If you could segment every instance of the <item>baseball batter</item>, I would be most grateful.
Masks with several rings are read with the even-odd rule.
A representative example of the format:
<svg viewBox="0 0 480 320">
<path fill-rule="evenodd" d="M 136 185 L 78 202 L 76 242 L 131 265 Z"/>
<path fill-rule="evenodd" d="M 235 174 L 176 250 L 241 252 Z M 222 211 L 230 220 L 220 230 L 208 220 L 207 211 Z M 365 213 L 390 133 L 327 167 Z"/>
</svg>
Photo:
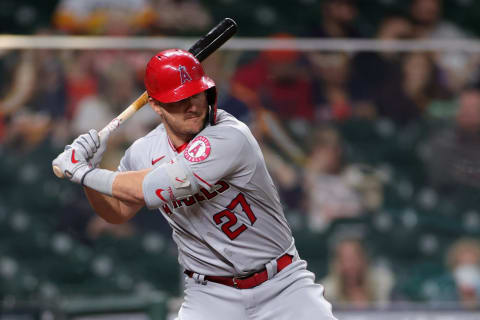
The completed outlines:
<svg viewBox="0 0 480 320">
<path fill-rule="evenodd" d="M 124 155 L 116 172 L 98 168 L 109 134 L 100 137 L 95 130 L 78 137 L 53 162 L 72 181 L 83 185 L 90 204 L 99 215 L 110 223 L 122 223 L 134 216 L 143 206 L 159 210 L 173 229 L 173 238 L 178 247 L 178 260 L 186 272 L 185 298 L 178 316 L 180 320 L 227 319 L 234 320 L 255 319 L 334 319 L 330 304 L 323 298 L 323 286 L 314 283 L 314 275 L 306 269 L 306 262 L 299 258 L 290 229 L 284 215 L 276 189 L 268 172 L 259 146 L 247 126 L 216 106 L 216 89 L 213 80 L 206 76 L 201 65 L 193 55 L 183 50 L 173 49 L 160 52 L 148 62 L 145 81 L 151 107 L 160 116 L 162 123 L 150 133 L 134 142 Z"/>
</svg>

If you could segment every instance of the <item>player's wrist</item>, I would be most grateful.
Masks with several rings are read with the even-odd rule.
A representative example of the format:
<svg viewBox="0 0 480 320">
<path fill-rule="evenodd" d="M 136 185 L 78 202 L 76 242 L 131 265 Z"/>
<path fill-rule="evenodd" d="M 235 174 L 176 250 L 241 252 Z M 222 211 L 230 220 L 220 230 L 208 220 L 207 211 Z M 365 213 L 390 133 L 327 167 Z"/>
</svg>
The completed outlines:
<svg viewBox="0 0 480 320">
<path fill-rule="evenodd" d="M 86 175 L 89 172 L 93 169 L 87 162 L 81 161 L 74 169 L 71 176 L 70 180 L 75 183 L 80 184 L 82 184 L 83 179 Z"/>
<path fill-rule="evenodd" d="M 82 179 L 81 184 L 84 186 L 92 189 L 109 196 L 112 196 L 113 192 L 113 183 L 118 172 L 116 172 L 104 169 L 96 168 L 92 168 L 90 171 L 86 172 Z"/>
</svg>

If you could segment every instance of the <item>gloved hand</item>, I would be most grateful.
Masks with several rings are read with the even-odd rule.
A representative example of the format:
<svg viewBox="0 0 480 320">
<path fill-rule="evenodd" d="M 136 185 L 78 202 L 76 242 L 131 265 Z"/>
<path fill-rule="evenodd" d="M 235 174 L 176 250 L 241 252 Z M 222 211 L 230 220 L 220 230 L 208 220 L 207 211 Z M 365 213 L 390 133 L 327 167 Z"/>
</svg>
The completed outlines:
<svg viewBox="0 0 480 320">
<path fill-rule="evenodd" d="M 66 146 L 64 151 L 52 161 L 52 165 L 58 167 L 67 179 L 79 184 L 83 184 L 83 179 L 87 173 L 94 169 L 87 161 L 84 155 L 86 151 L 81 147 L 77 144 L 74 148 L 73 144 Z"/>
<path fill-rule="evenodd" d="M 107 143 L 111 130 L 104 130 L 101 136 L 95 129 L 91 129 L 88 133 L 80 135 L 79 137 L 74 140 L 71 146 L 79 152 L 83 158 L 87 160 L 92 167 L 98 167 L 102 159 L 104 153 L 106 149 Z"/>
<path fill-rule="evenodd" d="M 98 149 L 97 149 L 90 161 L 93 167 L 98 167 L 103 157 L 103 155 L 107 147 L 107 143 L 111 132 L 112 132 L 111 128 L 106 130 L 102 130 L 102 135 L 98 134 L 96 130 L 90 130 L 90 132 L 89 133 L 94 135 L 98 137 L 99 145 Z"/>
</svg>

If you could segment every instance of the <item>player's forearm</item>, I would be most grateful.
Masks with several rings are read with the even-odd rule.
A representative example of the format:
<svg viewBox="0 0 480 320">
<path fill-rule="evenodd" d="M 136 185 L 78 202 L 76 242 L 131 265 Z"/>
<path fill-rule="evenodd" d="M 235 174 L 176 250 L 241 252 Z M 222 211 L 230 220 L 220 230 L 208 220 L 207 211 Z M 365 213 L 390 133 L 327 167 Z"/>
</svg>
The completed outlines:
<svg viewBox="0 0 480 320">
<path fill-rule="evenodd" d="M 91 188 L 85 187 L 84 190 L 88 200 L 91 206 L 96 213 L 106 221 L 113 224 L 119 224 L 123 223 L 127 221 L 131 218 L 139 211 L 142 206 L 141 205 L 128 203 L 112 197 L 103 194 Z"/>
<path fill-rule="evenodd" d="M 117 224 L 123 223 L 127 219 L 122 214 L 120 206 L 120 201 L 112 197 L 107 196 L 93 189 L 84 186 L 84 191 L 91 206 L 96 213 L 106 221 L 110 223 Z"/>
<path fill-rule="evenodd" d="M 142 186 L 144 178 L 151 169 L 147 169 L 139 171 L 117 172 L 99 168 L 89 169 L 85 164 L 82 168 L 82 177 L 77 179 L 79 183 L 89 188 L 97 191 L 103 194 L 114 198 L 124 202 L 141 205 L 145 205 L 144 198 L 142 191 Z"/>
<path fill-rule="evenodd" d="M 120 200 L 135 204 L 141 205 L 145 205 L 143 190 L 142 186 L 144 178 L 151 169 L 146 169 L 139 171 L 134 171 L 122 172 L 118 173 L 113 182 L 112 191 L 112 196 Z"/>
<path fill-rule="evenodd" d="M 140 208 L 145 205 L 142 192 L 142 187 L 143 177 L 147 174 L 149 170 L 142 171 L 120 172 L 115 174 L 111 187 L 111 196 L 101 192 L 101 188 L 96 188 L 95 178 L 86 179 L 86 183 L 85 192 L 90 203 L 95 212 L 109 223 L 119 224 L 128 220 L 136 214 Z M 95 175 L 93 171 L 90 175 Z"/>
</svg>

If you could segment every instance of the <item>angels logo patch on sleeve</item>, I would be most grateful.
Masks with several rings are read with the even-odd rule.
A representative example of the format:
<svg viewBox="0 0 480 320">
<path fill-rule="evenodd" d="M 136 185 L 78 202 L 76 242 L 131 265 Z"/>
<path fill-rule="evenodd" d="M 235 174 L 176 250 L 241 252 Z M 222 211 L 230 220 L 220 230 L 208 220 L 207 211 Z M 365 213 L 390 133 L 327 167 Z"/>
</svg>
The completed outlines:
<svg viewBox="0 0 480 320">
<path fill-rule="evenodd" d="M 191 162 L 197 162 L 205 160 L 209 155 L 211 150 L 211 146 L 209 141 L 206 137 L 202 136 L 198 136 L 193 140 L 184 152 L 184 157 Z"/>
</svg>

